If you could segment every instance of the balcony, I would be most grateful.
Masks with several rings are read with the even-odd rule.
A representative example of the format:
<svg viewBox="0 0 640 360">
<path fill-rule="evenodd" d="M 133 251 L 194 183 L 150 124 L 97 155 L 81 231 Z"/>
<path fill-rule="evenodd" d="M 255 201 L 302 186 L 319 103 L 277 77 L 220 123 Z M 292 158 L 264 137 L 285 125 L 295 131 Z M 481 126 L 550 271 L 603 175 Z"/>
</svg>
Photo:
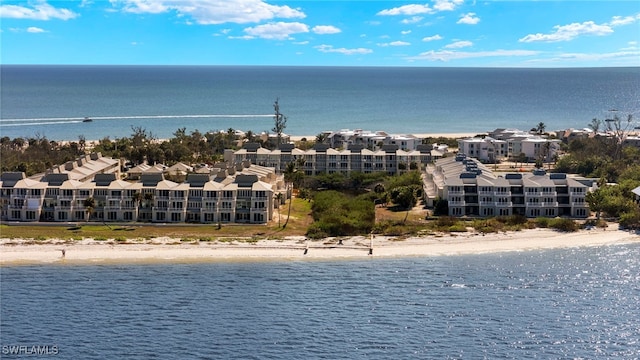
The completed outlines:
<svg viewBox="0 0 640 360">
<path fill-rule="evenodd" d="M 558 202 L 536 202 L 532 203 L 526 203 L 527 208 L 528 207 L 535 208 L 552 208 L 558 207 Z"/>
<path fill-rule="evenodd" d="M 495 202 L 495 207 L 500 208 L 508 208 L 513 206 L 513 204 L 510 200 L 509 202 Z"/>
<path fill-rule="evenodd" d="M 465 206 L 466 202 L 464 201 L 448 201 L 448 204 L 450 207 L 455 206 Z"/>
</svg>

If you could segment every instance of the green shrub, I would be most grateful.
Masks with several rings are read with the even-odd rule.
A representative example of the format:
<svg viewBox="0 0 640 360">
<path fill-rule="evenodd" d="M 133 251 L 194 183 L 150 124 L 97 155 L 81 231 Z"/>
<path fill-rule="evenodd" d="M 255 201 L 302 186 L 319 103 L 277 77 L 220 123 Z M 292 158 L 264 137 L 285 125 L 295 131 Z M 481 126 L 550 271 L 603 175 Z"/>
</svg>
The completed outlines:
<svg viewBox="0 0 640 360">
<path fill-rule="evenodd" d="M 554 218 L 556 219 L 551 219 L 549 223 L 549 227 L 560 231 L 571 232 L 577 231 L 579 228 L 576 222 L 570 219 L 564 218 Z"/>
<path fill-rule="evenodd" d="M 543 228 L 548 228 L 550 223 L 550 219 L 545 217 L 539 217 L 535 219 L 535 223 L 538 227 Z"/>
<path fill-rule="evenodd" d="M 456 224 L 455 224 L 449 227 L 449 232 L 466 232 L 467 230 L 466 226 L 464 224 L 460 223 Z"/>
</svg>

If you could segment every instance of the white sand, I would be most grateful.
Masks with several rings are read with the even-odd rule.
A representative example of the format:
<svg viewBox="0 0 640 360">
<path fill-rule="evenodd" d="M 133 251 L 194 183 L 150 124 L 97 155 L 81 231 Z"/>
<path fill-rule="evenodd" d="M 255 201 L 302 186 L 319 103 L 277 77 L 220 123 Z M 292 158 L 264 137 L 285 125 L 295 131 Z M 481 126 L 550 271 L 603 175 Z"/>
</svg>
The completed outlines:
<svg viewBox="0 0 640 360">
<path fill-rule="evenodd" d="M 465 138 L 472 137 L 481 133 L 421 133 L 417 134 L 411 134 L 419 138 L 435 137 L 454 138 Z M 294 135 L 290 136 L 291 141 L 300 141 L 304 138 L 311 141 L 316 139 L 316 135 L 308 135 L 304 136 Z"/>
<path fill-rule="evenodd" d="M 40 264 L 45 263 L 73 264 L 110 263 L 166 263 L 189 262 L 294 260 L 317 259 L 340 259 L 459 255 L 589 246 L 599 246 L 640 242 L 640 236 L 636 233 L 619 230 L 614 223 L 606 231 L 602 229 L 586 230 L 573 233 L 563 233 L 547 229 L 538 229 L 496 234 L 463 233 L 459 235 L 435 235 L 402 239 L 398 238 L 377 236 L 372 240 L 368 237 L 356 237 L 344 238 L 341 246 L 336 238 L 319 241 L 308 241 L 302 237 L 279 240 L 261 240 L 255 243 L 239 242 L 197 242 L 187 243 L 168 238 L 157 238 L 147 241 L 140 240 L 125 244 L 88 239 L 72 242 L 50 240 L 43 243 L 28 240 L 0 239 L 0 265 Z M 372 254 L 368 254 L 372 243 Z M 62 258 L 63 248 L 66 254 Z"/>
</svg>

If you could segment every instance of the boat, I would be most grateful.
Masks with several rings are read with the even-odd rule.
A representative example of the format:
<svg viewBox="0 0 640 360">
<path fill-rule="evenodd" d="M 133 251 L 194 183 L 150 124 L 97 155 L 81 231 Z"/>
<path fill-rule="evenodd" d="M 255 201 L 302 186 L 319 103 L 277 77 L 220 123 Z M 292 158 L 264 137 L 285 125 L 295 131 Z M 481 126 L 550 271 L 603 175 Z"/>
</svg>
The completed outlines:
<svg viewBox="0 0 640 360">
<path fill-rule="evenodd" d="M 84 117 L 83 122 L 91 122 L 94 120 L 89 117 Z"/>
</svg>

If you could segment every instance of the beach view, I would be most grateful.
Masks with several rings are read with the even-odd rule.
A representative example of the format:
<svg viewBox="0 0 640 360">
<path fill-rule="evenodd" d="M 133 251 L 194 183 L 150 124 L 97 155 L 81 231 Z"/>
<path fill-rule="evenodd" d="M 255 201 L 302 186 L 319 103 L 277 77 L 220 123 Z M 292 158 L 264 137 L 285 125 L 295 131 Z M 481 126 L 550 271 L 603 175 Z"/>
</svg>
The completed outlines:
<svg viewBox="0 0 640 360">
<path fill-rule="evenodd" d="M 284 358 L 638 358 L 640 280 L 640 7 L 628 1 L 467 2 L 462 0 L 309 2 L 124 0 L 120 1 L 5 1 L 0 4 L 1 31 L 0 86 L 0 336 L 1 358 Z"/>
</svg>

